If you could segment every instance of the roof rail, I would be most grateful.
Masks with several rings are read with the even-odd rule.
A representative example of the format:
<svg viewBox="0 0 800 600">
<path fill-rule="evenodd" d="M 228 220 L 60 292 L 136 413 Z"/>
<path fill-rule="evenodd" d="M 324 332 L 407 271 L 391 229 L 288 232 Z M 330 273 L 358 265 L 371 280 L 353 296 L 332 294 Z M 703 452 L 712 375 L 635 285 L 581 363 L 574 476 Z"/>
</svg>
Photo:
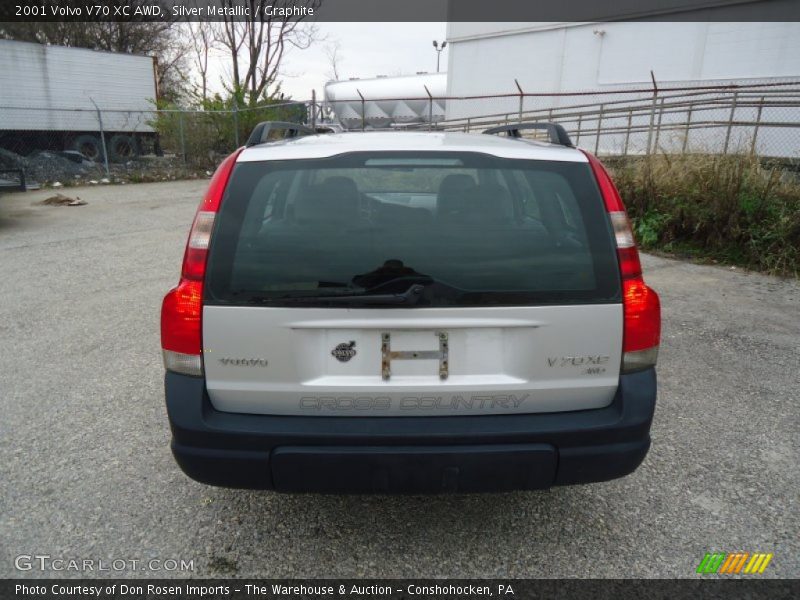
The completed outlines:
<svg viewBox="0 0 800 600">
<path fill-rule="evenodd" d="M 265 121 L 257 124 L 253 129 L 246 143 L 247 148 L 248 147 L 270 141 L 270 133 L 274 131 L 285 131 L 281 138 L 289 138 L 298 137 L 304 135 L 313 135 L 317 132 L 312 128 L 302 124 L 289 122 L 275 121 Z"/>
<path fill-rule="evenodd" d="M 568 134 L 561 124 L 556 123 L 546 122 L 526 122 L 493 127 L 483 131 L 482 134 L 494 134 L 505 133 L 510 137 L 521 138 L 521 130 L 547 130 L 550 143 L 571 147 L 575 147 L 574 146 Z"/>
</svg>

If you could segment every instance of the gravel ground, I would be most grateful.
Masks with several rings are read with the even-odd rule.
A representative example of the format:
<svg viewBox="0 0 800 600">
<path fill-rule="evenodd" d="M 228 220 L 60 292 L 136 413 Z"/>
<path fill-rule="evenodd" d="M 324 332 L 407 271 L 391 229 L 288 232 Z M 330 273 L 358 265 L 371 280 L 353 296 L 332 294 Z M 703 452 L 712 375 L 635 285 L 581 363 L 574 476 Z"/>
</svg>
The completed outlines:
<svg viewBox="0 0 800 600">
<path fill-rule="evenodd" d="M 179 471 L 168 449 L 169 433 L 163 402 L 158 317 L 161 296 L 177 279 L 187 230 L 206 181 L 66 189 L 89 203 L 80 207 L 34 206 L 51 191 L 0 196 L 0 404 L 0 577 L 43 576 L 38 571 L 16 572 L 13 558 L 21 554 L 46 554 L 62 558 L 194 560 L 193 576 L 308 577 L 690 577 L 706 550 L 775 552 L 765 577 L 800 577 L 798 430 L 800 287 L 799 282 L 645 256 L 646 276 L 662 297 L 664 320 L 658 405 L 650 454 L 636 473 L 619 481 L 534 493 L 438 497 L 378 497 L 298 496 L 210 488 L 190 481 Z"/>
</svg>

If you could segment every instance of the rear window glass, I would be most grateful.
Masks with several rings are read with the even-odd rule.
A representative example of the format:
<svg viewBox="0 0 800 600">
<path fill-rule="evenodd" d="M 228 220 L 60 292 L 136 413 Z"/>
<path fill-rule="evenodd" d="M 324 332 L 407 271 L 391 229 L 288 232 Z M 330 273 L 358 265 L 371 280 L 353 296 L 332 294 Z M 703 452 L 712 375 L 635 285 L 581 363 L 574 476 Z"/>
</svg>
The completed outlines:
<svg viewBox="0 0 800 600">
<path fill-rule="evenodd" d="M 208 304 L 291 304 L 302 296 L 304 306 L 325 305 L 332 295 L 400 294 L 417 281 L 429 287 L 415 306 L 477 306 L 619 302 L 619 276 L 610 228 L 596 184 L 587 163 L 503 159 L 476 153 L 382 153 L 350 153 L 324 159 L 239 163 L 233 172 L 212 236 L 205 298 Z"/>
</svg>

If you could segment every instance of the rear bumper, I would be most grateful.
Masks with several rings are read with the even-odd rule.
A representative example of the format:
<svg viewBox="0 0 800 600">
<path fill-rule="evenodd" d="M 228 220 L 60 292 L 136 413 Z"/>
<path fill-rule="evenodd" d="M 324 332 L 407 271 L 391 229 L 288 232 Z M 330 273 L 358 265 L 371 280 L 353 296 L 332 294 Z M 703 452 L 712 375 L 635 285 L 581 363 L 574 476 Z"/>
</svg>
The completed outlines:
<svg viewBox="0 0 800 600">
<path fill-rule="evenodd" d="M 601 409 L 560 413 L 440 417 L 320 417 L 251 415 L 219 412 L 210 403 L 203 379 L 167 372 L 165 379 L 166 404 L 173 436 L 172 451 L 182 470 L 193 479 L 212 485 L 296 492 L 449 492 L 494 491 L 547 488 L 551 486 L 603 481 L 628 475 L 638 467 L 648 451 L 656 394 L 655 369 L 620 376 L 620 385 L 612 404 Z"/>
</svg>

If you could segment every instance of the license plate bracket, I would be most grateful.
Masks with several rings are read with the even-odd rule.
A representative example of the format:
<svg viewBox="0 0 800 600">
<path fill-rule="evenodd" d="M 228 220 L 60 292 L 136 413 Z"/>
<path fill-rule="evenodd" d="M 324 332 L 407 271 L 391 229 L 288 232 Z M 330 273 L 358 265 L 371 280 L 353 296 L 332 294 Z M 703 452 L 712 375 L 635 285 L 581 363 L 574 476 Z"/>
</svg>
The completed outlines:
<svg viewBox="0 0 800 600">
<path fill-rule="evenodd" d="M 447 332 L 437 331 L 433 332 L 437 339 L 439 346 L 438 350 L 411 350 L 393 351 L 391 348 L 391 334 L 388 332 L 381 332 L 381 376 L 384 381 L 388 381 L 391 377 L 391 364 L 393 360 L 438 360 L 438 372 L 440 380 L 446 380 L 449 375 L 449 340 Z"/>
</svg>

